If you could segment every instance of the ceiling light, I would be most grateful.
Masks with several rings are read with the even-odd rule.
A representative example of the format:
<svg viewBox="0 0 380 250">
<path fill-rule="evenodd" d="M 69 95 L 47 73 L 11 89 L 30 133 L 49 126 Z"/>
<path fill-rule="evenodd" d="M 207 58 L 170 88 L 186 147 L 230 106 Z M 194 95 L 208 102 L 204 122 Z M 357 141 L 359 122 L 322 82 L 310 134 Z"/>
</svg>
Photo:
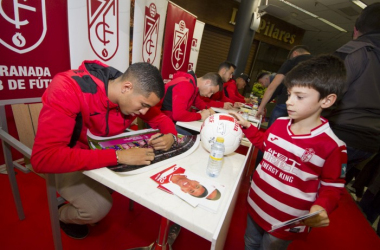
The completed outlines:
<svg viewBox="0 0 380 250">
<path fill-rule="evenodd" d="M 314 14 L 302 8 L 287 1 L 283 0 L 279 0 L 279 1 L 292 7 L 296 9 L 313 17 L 318 19 L 323 22 L 333 27 L 338 30 L 343 32 L 347 32 L 346 30 L 330 22 L 325 19 L 321 18 Z M 359 2 L 361 1 L 355 0 L 351 0 L 354 2 Z"/>
<path fill-rule="evenodd" d="M 318 16 L 310 12 L 306 11 L 306 10 L 299 7 L 287 1 L 283 0 L 279 0 L 279 1 L 284 3 L 296 9 L 309 15 L 315 18 L 319 17 Z"/>
<path fill-rule="evenodd" d="M 351 0 L 352 2 L 358 6 L 363 9 L 367 7 L 367 5 L 359 0 Z"/>
<path fill-rule="evenodd" d="M 343 32 L 347 32 L 346 30 L 334 24 L 323 18 L 318 17 L 318 19 L 327 24 L 333 27 L 338 30 Z"/>
</svg>

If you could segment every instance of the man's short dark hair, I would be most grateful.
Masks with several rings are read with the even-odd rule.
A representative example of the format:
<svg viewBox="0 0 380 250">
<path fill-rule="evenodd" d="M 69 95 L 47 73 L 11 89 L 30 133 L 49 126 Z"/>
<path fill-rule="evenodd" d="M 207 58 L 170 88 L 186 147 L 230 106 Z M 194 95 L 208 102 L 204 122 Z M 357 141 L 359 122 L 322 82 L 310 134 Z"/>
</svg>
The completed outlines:
<svg viewBox="0 0 380 250">
<path fill-rule="evenodd" d="M 375 3 L 370 5 L 369 5 L 365 8 L 364 8 L 359 16 L 356 21 L 355 26 L 357 30 L 363 34 L 373 31 L 378 30 L 380 30 L 380 3 Z"/>
<path fill-rule="evenodd" d="M 134 87 L 138 92 L 147 97 L 152 93 L 156 94 L 160 99 L 163 98 L 165 90 L 163 80 L 161 75 L 158 69 L 154 66 L 148 63 L 143 62 L 139 62 L 130 65 L 123 75 L 121 80 L 127 80 L 132 82 Z"/>
<path fill-rule="evenodd" d="M 229 69 L 232 67 L 235 69 L 236 69 L 236 64 L 235 66 L 232 62 L 226 61 L 223 62 L 219 65 L 218 70 L 219 71 L 224 68 Z"/>
<path fill-rule="evenodd" d="M 298 51 L 296 52 L 303 54 L 310 53 L 310 52 L 309 48 L 305 45 L 296 45 L 298 46 L 294 46 L 289 52 L 287 59 L 291 59 L 291 55 L 292 55 L 294 51 Z"/>
<path fill-rule="evenodd" d="M 285 86 L 289 89 L 295 86 L 307 87 L 312 88 L 319 92 L 320 96 L 320 100 L 326 97 L 330 94 L 336 94 L 339 99 L 339 95 L 340 96 L 345 84 L 346 77 L 346 73 L 345 66 L 342 60 L 335 56 L 329 55 L 320 55 L 320 56 L 309 59 L 299 64 L 286 74 L 285 81 Z"/>
<path fill-rule="evenodd" d="M 219 91 L 223 89 L 223 81 L 221 77 L 218 73 L 214 72 L 211 72 L 207 73 L 203 76 L 201 77 L 206 80 L 211 80 L 211 82 L 213 86 L 217 86 L 218 84 L 219 88 Z"/>
<path fill-rule="evenodd" d="M 270 76 L 270 72 L 264 71 L 260 73 L 259 73 L 256 80 L 257 82 L 262 78 L 267 75 Z"/>
</svg>

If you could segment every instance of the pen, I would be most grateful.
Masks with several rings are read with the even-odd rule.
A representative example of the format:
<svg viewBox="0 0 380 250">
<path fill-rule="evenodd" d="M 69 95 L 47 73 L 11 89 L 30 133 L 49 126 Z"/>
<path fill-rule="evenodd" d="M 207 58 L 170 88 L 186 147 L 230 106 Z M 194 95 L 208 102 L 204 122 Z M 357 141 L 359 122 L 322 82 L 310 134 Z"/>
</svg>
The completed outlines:
<svg viewBox="0 0 380 250">
<path fill-rule="evenodd" d="M 150 140 L 154 140 L 159 138 L 165 135 L 163 133 L 158 136 Z"/>
</svg>

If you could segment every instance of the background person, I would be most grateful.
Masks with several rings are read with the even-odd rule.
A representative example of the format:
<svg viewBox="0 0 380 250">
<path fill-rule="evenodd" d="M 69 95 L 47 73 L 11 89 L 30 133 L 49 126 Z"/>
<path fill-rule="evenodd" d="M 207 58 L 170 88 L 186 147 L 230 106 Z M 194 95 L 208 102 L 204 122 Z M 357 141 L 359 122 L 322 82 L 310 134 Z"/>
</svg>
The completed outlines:
<svg viewBox="0 0 380 250">
<path fill-rule="evenodd" d="M 257 111 L 256 116 L 258 119 L 262 115 L 264 115 L 264 111 L 265 107 L 269 101 L 271 101 L 272 97 L 276 91 L 278 94 L 276 105 L 272 112 L 270 119 L 268 123 L 268 129 L 278 117 L 284 117 L 288 115 L 286 109 L 287 91 L 282 83 L 287 73 L 293 68 L 300 63 L 311 58 L 309 50 L 306 46 L 300 45 L 292 48 L 292 49 L 289 53 L 288 59 L 284 62 L 265 92 Z M 279 91 L 275 89 L 280 88 Z"/>
<path fill-rule="evenodd" d="M 118 164 L 137 165 L 148 165 L 154 158 L 153 148 L 137 148 L 116 151 L 112 149 L 100 150 L 90 150 L 87 141 L 87 130 L 98 136 L 111 136 L 119 134 L 125 131 L 136 117 L 140 117 L 152 127 L 160 129 L 165 135 L 151 142 L 154 149 L 168 150 L 174 142 L 176 131 L 174 125 L 170 119 L 154 107 L 164 95 L 164 84 L 160 73 L 157 68 L 147 63 L 139 63 L 133 64 L 123 73 L 98 61 L 84 61 L 78 70 L 71 70 L 57 74 L 52 81 L 42 97 L 43 106 L 39 117 L 38 128 L 32 152 L 31 162 L 35 171 L 39 173 L 56 173 L 57 192 L 68 202 L 59 208 L 59 218 L 61 227 L 66 234 L 74 238 L 83 238 L 87 236 L 88 232 L 87 224 L 92 224 L 101 220 L 109 211 L 112 205 L 112 198 L 107 188 L 96 181 L 84 175 L 81 171 L 95 169 Z"/>
<path fill-rule="evenodd" d="M 357 165 L 371 157 L 379 151 L 380 147 L 380 69 L 380 3 L 375 3 L 368 6 L 362 11 L 355 24 L 353 40 L 338 49 L 336 54 L 344 60 L 347 71 L 347 79 L 343 91 L 343 95 L 334 108 L 322 114 L 329 119 L 332 128 L 335 134 L 347 144 L 348 157 L 347 176 L 346 181 L 349 182 L 353 176 L 351 173 Z"/>
</svg>

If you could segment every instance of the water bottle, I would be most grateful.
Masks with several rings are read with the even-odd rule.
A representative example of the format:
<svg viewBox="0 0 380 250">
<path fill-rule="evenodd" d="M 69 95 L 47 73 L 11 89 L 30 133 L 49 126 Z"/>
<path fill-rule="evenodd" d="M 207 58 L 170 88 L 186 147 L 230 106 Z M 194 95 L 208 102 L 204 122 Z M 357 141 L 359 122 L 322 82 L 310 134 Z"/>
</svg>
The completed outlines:
<svg viewBox="0 0 380 250">
<path fill-rule="evenodd" d="M 223 157 L 225 149 L 224 144 L 224 138 L 218 136 L 216 140 L 211 147 L 211 151 L 206 171 L 209 176 L 212 177 L 217 177 L 220 173 L 223 161 Z"/>
</svg>

